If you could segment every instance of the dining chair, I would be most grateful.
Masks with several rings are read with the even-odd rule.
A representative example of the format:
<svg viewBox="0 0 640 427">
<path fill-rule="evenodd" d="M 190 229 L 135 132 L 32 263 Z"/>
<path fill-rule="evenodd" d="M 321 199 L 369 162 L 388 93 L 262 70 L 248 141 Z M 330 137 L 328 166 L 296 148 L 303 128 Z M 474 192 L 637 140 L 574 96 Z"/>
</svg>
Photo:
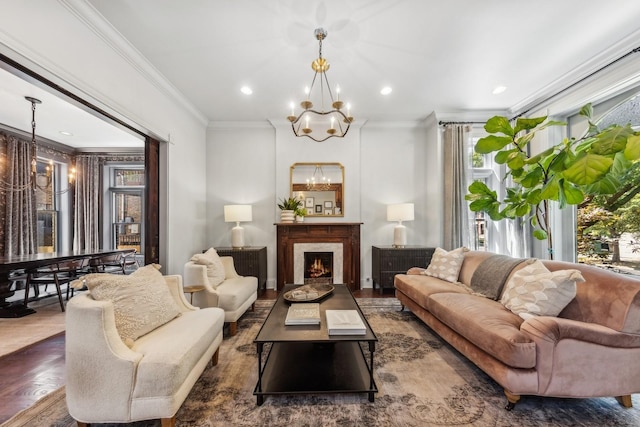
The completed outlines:
<svg viewBox="0 0 640 427">
<path fill-rule="evenodd" d="M 58 298 L 62 311 L 65 311 L 62 295 L 61 285 L 67 284 L 66 299 L 69 299 L 70 282 L 78 278 L 84 272 L 88 262 L 88 258 L 81 258 L 71 260 L 58 262 L 27 271 L 27 278 L 25 288 L 24 305 L 27 306 L 29 298 L 29 290 L 33 286 L 36 298 L 39 294 L 38 286 L 43 285 L 51 284 L 55 285 Z M 71 289 L 71 296 L 73 296 L 73 289 Z"/>
</svg>

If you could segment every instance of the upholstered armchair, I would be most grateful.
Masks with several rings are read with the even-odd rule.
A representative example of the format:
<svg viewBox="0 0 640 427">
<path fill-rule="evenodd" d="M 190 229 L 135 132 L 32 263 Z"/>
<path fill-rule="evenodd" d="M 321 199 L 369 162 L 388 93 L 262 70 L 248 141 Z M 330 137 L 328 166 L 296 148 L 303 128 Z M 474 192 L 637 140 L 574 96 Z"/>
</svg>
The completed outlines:
<svg viewBox="0 0 640 427">
<path fill-rule="evenodd" d="M 200 286 L 204 288 L 202 291 L 194 292 L 191 299 L 194 306 L 202 308 L 209 307 L 218 307 L 223 309 L 225 314 L 225 323 L 229 323 L 229 332 L 231 336 L 236 334 L 238 319 L 246 312 L 249 307 L 254 308 L 254 304 L 257 298 L 258 281 L 256 277 L 240 276 L 236 271 L 232 257 L 219 257 L 213 248 L 202 254 L 196 254 L 184 266 L 184 279 L 185 287 Z"/>
</svg>

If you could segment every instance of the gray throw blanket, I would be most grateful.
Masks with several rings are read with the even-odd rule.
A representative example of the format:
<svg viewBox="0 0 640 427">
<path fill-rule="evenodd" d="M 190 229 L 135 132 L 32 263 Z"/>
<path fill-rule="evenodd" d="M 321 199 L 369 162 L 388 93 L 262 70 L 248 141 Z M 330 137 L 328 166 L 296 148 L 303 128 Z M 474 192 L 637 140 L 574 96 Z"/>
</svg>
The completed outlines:
<svg viewBox="0 0 640 427">
<path fill-rule="evenodd" d="M 475 271 L 471 279 L 470 286 L 474 293 L 481 294 L 486 297 L 496 300 L 500 297 L 503 288 L 507 279 L 514 268 L 526 260 L 503 255 L 496 254 L 482 261 Z"/>
</svg>

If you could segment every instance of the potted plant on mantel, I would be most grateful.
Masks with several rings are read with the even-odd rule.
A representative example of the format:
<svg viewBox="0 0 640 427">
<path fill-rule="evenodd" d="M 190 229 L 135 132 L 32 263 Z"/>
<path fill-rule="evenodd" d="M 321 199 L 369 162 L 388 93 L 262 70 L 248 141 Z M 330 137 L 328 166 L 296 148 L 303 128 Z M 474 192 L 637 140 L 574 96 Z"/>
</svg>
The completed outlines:
<svg viewBox="0 0 640 427">
<path fill-rule="evenodd" d="M 306 208 L 302 207 L 302 203 L 300 203 L 294 212 L 295 216 L 295 221 L 298 222 L 304 222 L 304 217 L 305 217 L 307 213 Z"/>
<path fill-rule="evenodd" d="M 512 177 L 513 186 L 506 188 L 506 195 L 503 200 L 498 199 L 496 191 L 491 190 L 485 183 L 478 181 L 471 184 L 465 197 L 470 202 L 470 209 L 475 212 L 482 211 L 487 213 L 492 220 L 513 219 L 519 217 L 528 219 L 534 228 L 533 236 L 540 240 L 547 240 L 549 259 L 553 259 L 553 243 L 550 225 L 550 202 L 557 202 L 561 208 L 571 205 L 577 205 L 595 196 L 615 194 L 623 185 L 637 165 L 636 161 L 640 158 L 640 132 L 634 132 L 630 125 L 622 126 L 614 124 L 600 131 L 592 121 L 592 106 L 588 104 L 580 110 L 580 114 L 588 119 L 589 129 L 586 135 L 580 139 L 566 138 L 561 142 L 539 153 L 530 154 L 528 145 L 537 132 L 551 126 L 566 125 L 562 122 L 547 121 L 547 117 L 528 118 L 517 118 L 514 128 L 506 117 L 495 116 L 487 121 L 484 128 L 490 135 L 479 140 L 474 150 L 481 155 L 496 152 L 495 161 L 508 167 L 504 179 Z"/>
<path fill-rule="evenodd" d="M 281 211 L 281 222 L 286 223 L 290 223 L 294 222 L 295 216 L 295 211 L 301 206 L 301 202 L 295 198 L 291 197 L 285 199 L 281 199 L 281 203 L 277 204 Z"/>
</svg>

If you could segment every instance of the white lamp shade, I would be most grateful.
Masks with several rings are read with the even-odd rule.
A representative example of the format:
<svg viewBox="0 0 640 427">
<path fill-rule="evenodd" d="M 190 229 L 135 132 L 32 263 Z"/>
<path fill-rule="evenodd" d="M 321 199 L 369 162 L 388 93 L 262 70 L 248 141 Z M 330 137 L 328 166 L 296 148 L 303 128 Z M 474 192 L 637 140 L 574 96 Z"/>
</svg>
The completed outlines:
<svg viewBox="0 0 640 427">
<path fill-rule="evenodd" d="M 224 212 L 225 222 L 248 222 L 252 221 L 252 205 L 224 205 Z"/>
<path fill-rule="evenodd" d="M 387 221 L 410 221 L 414 220 L 414 203 L 405 203 L 403 204 L 395 204 L 387 206 Z"/>
</svg>

